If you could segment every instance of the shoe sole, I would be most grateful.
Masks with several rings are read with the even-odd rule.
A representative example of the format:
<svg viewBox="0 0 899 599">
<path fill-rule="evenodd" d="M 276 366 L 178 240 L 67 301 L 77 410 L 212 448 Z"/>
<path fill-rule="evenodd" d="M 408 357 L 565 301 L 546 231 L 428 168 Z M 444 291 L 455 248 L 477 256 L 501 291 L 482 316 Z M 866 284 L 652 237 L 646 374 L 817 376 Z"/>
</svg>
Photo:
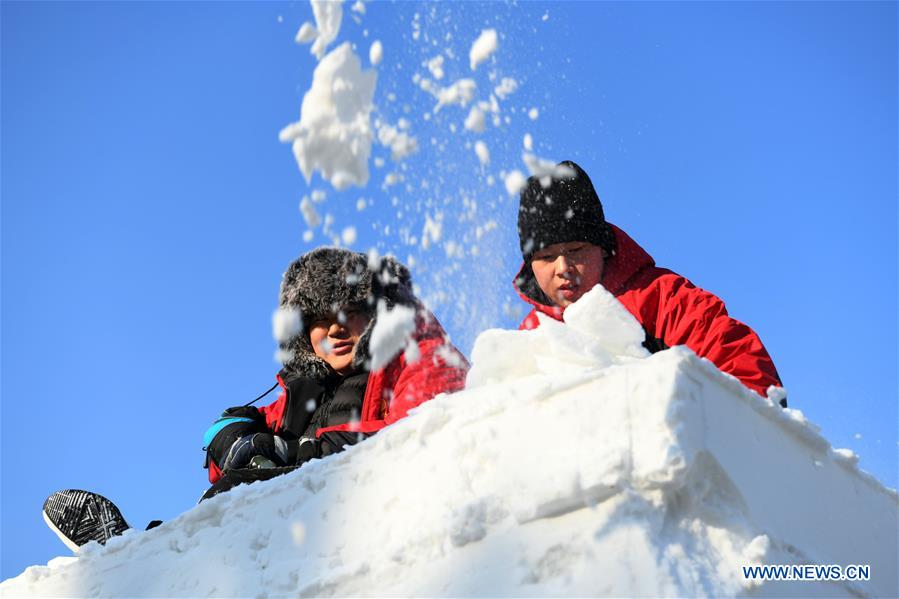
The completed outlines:
<svg viewBox="0 0 899 599">
<path fill-rule="evenodd" d="M 44 503 L 42 514 L 47 525 L 72 551 L 77 552 L 80 547 L 92 541 L 96 541 L 102 545 L 112 537 L 120 535 L 130 528 L 117 507 L 109 500 L 98 494 L 80 490 L 65 490 L 54 493 Z"/>
</svg>

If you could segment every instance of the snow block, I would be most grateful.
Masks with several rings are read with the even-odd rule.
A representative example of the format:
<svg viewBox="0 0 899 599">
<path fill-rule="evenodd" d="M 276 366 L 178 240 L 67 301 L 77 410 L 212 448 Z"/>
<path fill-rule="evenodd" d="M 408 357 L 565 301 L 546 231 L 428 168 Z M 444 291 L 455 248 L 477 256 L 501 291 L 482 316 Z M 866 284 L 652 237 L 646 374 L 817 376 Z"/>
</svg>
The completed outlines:
<svg viewBox="0 0 899 599">
<path fill-rule="evenodd" d="M 159 528 L 84 547 L 77 558 L 58 559 L 0 584 L 2 596 L 562 596 L 897 596 L 898 495 L 858 469 L 856 461 L 833 449 L 796 410 L 783 410 L 681 346 L 642 358 L 628 330 L 616 330 L 603 342 L 604 329 L 571 323 L 525 331 L 488 331 L 477 340 L 468 390 L 433 400 L 365 442 L 279 478 L 242 487 L 208 500 Z M 764 582 L 744 577 L 744 565 L 869 565 L 870 580 Z M 576 367 L 561 358 L 581 349 Z M 632 327 L 625 319 L 614 318 L 617 327 Z"/>
</svg>

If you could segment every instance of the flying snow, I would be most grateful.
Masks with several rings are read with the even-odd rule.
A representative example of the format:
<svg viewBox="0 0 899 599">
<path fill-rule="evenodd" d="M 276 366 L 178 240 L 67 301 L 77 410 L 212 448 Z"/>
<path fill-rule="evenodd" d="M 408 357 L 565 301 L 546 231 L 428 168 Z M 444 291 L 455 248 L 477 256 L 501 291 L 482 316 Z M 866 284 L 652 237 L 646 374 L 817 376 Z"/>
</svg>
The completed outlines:
<svg viewBox="0 0 899 599">
<path fill-rule="evenodd" d="M 301 201 L 300 206 L 300 210 L 305 222 L 309 228 L 315 228 L 321 223 L 320 218 L 314 205 L 307 196 L 304 196 Z"/>
<path fill-rule="evenodd" d="M 371 334 L 370 348 L 371 354 L 371 370 L 376 371 L 387 365 L 398 353 L 406 347 L 409 339 L 416 327 L 416 309 L 401 305 L 395 305 L 392 309 L 388 309 L 382 302 L 378 307 L 376 322 Z"/>
<path fill-rule="evenodd" d="M 470 66 L 471 70 L 475 70 L 477 66 L 489 58 L 490 55 L 497 49 L 498 43 L 498 37 L 495 29 L 482 30 L 480 35 L 471 47 L 469 52 Z"/>
<path fill-rule="evenodd" d="M 482 133 L 486 128 L 484 111 L 479 106 L 473 106 L 464 122 L 465 128 L 477 133 Z"/>
<path fill-rule="evenodd" d="M 489 163 L 490 157 L 489 151 L 486 145 L 483 141 L 479 140 L 475 143 L 474 148 L 475 152 L 481 164 L 485 165 Z"/>
<path fill-rule="evenodd" d="M 439 111 L 442 107 L 452 105 L 460 105 L 464 107 L 474 99 L 477 88 L 476 82 L 472 79 L 466 78 L 458 80 L 447 87 L 441 87 L 429 79 L 419 77 L 418 80 L 419 87 L 433 96 L 438 100 L 438 104 L 434 107 L 434 112 Z"/>
<path fill-rule="evenodd" d="M 501 99 L 504 99 L 516 91 L 518 87 L 518 83 L 515 79 L 508 77 L 503 77 L 500 84 L 495 87 L 494 91 L 495 95 Z"/>
<path fill-rule="evenodd" d="M 370 63 L 374 66 L 378 65 L 382 61 L 383 55 L 383 48 L 382 43 L 377 39 L 371 46 L 369 51 L 369 55 Z"/>
<path fill-rule="evenodd" d="M 314 26 L 308 22 L 304 22 L 296 34 L 295 41 L 300 44 L 308 43 L 312 41 L 317 37 L 318 33 Z"/>
<path fill-rule="evenodd" d="M 320 61 L 325 54 L 327 48 L 336 38 L 340 30 L 342 18 L 342 0 L 310 0 L 312 7 L 318 33 L 310 50 Z"/>
<path fill-rule="evenodd" d="M 352 226 L 347 226 L 349 227 L 344 228 L 341 235 L 341 239 L 344 245 L 350 246 L 356 242 L 357 238 L 357 233 L 356 228 Z"/>
<path fill-rule="evenodd" d="M 298 309 L 292 308 L 279 308 L 273 312 L 272 319 L 273 336 L 276 341 L 281 342 L 286 342 L 303 332 L 302 314 Z"/>
<path fill-rule="evenodd" d="M 373 135 L 370 118 L 377 77 L 375 71 L 363 71 L 359 60 L 347 42 L 332 51 L 320 61 L 314 72 L 312 86 L 306 93 L 302 103 L 300 121 L 289 125 L 282 130 L 279 136 L 282 142 L 293 141 L 293 151 L 301 171 L 308 183 L 316 169 L 339 191 L 353 185 L 364 186 L 369 179 L 368 163 Z"/>
<path fill-rule="evenodd" d="M 431 59 L 427 63 L 427 67 L 429 71 L 434 78 L 438 80 L 442 79 L 444 76 L 443 66 L 444 62 L 444 58 L 442 55 L 438 55 Z"/>
<path fill-rule="evenodd" d="M 390 148 L 391 152 L 391 159 L 395 161 L 401 160 L 418 150 L 417 140 L 404 131 L 402 131 L 391 125 L 382 122 L 378 127 L 378 140 L 384 146 Z"/>
<path fill-rule="evenodd" d="M 505 176 L 504 182 L 507 193 L 511 196 L 518 195 L 526 183 L 526 178 L 520 170 L 513 170 Z"/>
</svg>

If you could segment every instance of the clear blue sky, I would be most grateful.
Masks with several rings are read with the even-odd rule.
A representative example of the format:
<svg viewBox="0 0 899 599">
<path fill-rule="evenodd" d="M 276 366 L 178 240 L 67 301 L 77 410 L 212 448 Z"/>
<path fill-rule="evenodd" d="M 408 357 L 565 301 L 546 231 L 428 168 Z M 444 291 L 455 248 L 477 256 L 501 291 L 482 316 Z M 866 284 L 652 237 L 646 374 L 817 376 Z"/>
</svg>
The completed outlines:
<svg viewBox="0 0 899 599">
<path fill-rule="evenodd" d="M 724 298 L 733 316 L 755 327 L 773 356 L 795 406 L 820 426 L 834 445 L 859 452 L 862 466 L 891 487 L 897 487 L 897 14 L 896 3 L 674 3 L 370 4 L 359 25 L 346 13 L 338 41 L 354 40 L 367 68 L 369 42 L 380 38 L 385 50 L 375 98 L 382 119 L 408 118 L 422 149 L 406 161 L 406 184 L 385 192 L 379 185 L 391 167 L 375 168 L 368 188 L 335 193 L 317 176 L 307 185 L 277 131 L 296 118 L 316 60 L 292 39 L 301 22 L 313 19 L 308 3 L 1 3 L 2 37 L 2 579 L 67 552 L 39 518 L 42 501 L 53 490 L 72 487 L 97 490 L 116 501 L 134 526 L 172 517 L 191 507 L 205 488 L 201 434 L 223 408 L 248 401 L 271 384 L 276 370 L 270 320 L 282 271 L 291 259 L 325 241 L 320 234 L 306 244 L 297 203 L 313 189 L 325 189 L 338 227 L 357 226 L 356 249 L 378 248 L 417 261 L 412 274 L 459 346 L 467 354 L 478 331 L 488 326 L 516 327 L 515 297 L 507 285 L 519 266 L 513 200 L 484 177 L 521 165 L 521 136 L 531 133 L 539 157 L 576 160 L 591 174 L 610 220 L 626 230 L 663 264 Z M 500 31 L 500 50 L 474 75 L 483 89 L 491 69 L 522 84 L 502 110 L 511 121 L 480 136 L 460 130 L 466 112 L 453 106 L 424 121 L 434 102 L 410 82 L 424 60 L 451 46 L 460 58 L 447 64 L 447 82 L 469 74 L 467 48 L 486 26 Z M 425 213 L 445 211 L 444 240 L 459 239 L 490 218 L 499 226 L 479 241 L 480 257 L 449 261 L 440 248 L 426 251 L 403 245 L 397 232 L 404 226 L 419 235 Z M 491 149 L 491 165 L 483 172 L 469 144 L 482 137 Z M 439 44 L 411 37 L 414 13 Z M 470 199 L 479 202 L 473 222 L 453 223 Z M 359 196 L 374 203 L 365 212 L 355 211 Z M 529 107 L 540 108 L 537 121 L 524 116 Z"/>
</svg>

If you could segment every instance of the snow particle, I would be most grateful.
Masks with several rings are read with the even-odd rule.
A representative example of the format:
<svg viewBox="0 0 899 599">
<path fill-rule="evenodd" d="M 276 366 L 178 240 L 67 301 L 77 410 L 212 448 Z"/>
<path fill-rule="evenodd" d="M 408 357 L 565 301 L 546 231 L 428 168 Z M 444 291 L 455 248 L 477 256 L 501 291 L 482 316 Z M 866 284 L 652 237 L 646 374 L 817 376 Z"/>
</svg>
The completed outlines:
<svg viewBox="0 0 899 599">
<path fill-rule="evenodd" d="M 482 30 L 480 35 L 471 47 L 469 54 L 471 70 L 475 70 L 479 64 L 483 62 L 497 49 L 498 43 L 497 33 L 495 29 Z"/>
<path fill-rule="evenodd" d="M 304 196 L 301 201 L 300 206 L 300 210 L 306 223 L 309 228 L 315 228 L 320 224 L 321 220 L 314 206 L 307 196 Z"/>
<path fill-rule="evenodd" d="M 342 241 L 345 245 L 349 246 L 356 242 L 357 236 L 357 232 L 354 226 L 350 226 L 343 229 L 341 236 Z"/>
<path fill-rule="evenodd" d="M 525 150 L 529 151 L 529 152 L 533 150 L 533 137 L 529 134 L 525 134 L 523 141 L 523 146 Z"/>
<path fill-rule="evenodd" d="M 318 32 L 310 51 L 319 61 L 324 56 L 327 48 L 336 38 L 340 30 L 342 18 L 342 2 L 336 2 L 328 0 L 310 0 L 311 2 Z"/>
<path fill-rule="evenodd" d="M 504 77 L 501 81 L 499 85 L 495 87 L 494 92 L 499 99 L 504 99 L 513 93 L 517 90 L 518 84 L 515 79 Z"/>
<path fill-rule="evenodd" d="M 507 175 L 504 180 L 507 193 L 511 196 L 519 194 L 521 190 L 526 184 L 526 178 L 520 170 L 514 170 Z"/>
<path fill-rule="evenodd" d="M 388 364 L 398 352 L 404 349 L 416 326 L 416 309 L 396 304 L 392 309 L 388 310 L 382 301 L 378 307 L 376 321 L 371 333 L 370 344 L 372 361 L 371 366 L 371 371 L 376 371 Z"/>
<path fill-rule="evenodd" d="M 464 123 L 465 128 L 477 133 L 482 133 L 485 129 L 485 116 L 483 111 L 476 106 L 471 108 L 470 112 Z"/>
<path fill-rule="evenodd" d="M 378 65 L 381 61 L 383 57 L 383 48 L 382 43 L 377 39 L 371 46 L 369 52 L 369 57 L 370 61 L 373 66 Z"/>
<path fill-rule="evenodd" d="M 293 338 L 302 333 L 303 328 L 301 312 L 297 309 L 293 308 L 279 308 L 273 312 L 272 318 L 273 338 L 279 342 L 285 342 Z"/>
<path fill-rule="evenodd" d="M 442 55 L 438 55 L 428 61 L 427 61 L 426 65 L 429 71 L 434 78 L 438 80 L 442 79 L 444 77 L 444 73 L 443 68 L 444 58 Z"/>
<path fill-rule="evenodd" d="M 296 43 L 301 44 L 309 43 L 312 41 L 318 36 L 318 32 L 312 24 L 308 22 L 304 22 L 298 31 L 295 38 Z"/>
<path fill-rule="evenodd" d="M 482 165 L 489 163 L 490 158 L 489 151 L 486 145 L 483 141 L 479 140 L 475 143 L 474 149 Z"/>
<path fill-rule="evenodd" d="M 536 108 L 532 108 L 528 111 L 528 115 L 531 120 L 536 120 L 539 116 L 539 110 Z"/>
</svg>

